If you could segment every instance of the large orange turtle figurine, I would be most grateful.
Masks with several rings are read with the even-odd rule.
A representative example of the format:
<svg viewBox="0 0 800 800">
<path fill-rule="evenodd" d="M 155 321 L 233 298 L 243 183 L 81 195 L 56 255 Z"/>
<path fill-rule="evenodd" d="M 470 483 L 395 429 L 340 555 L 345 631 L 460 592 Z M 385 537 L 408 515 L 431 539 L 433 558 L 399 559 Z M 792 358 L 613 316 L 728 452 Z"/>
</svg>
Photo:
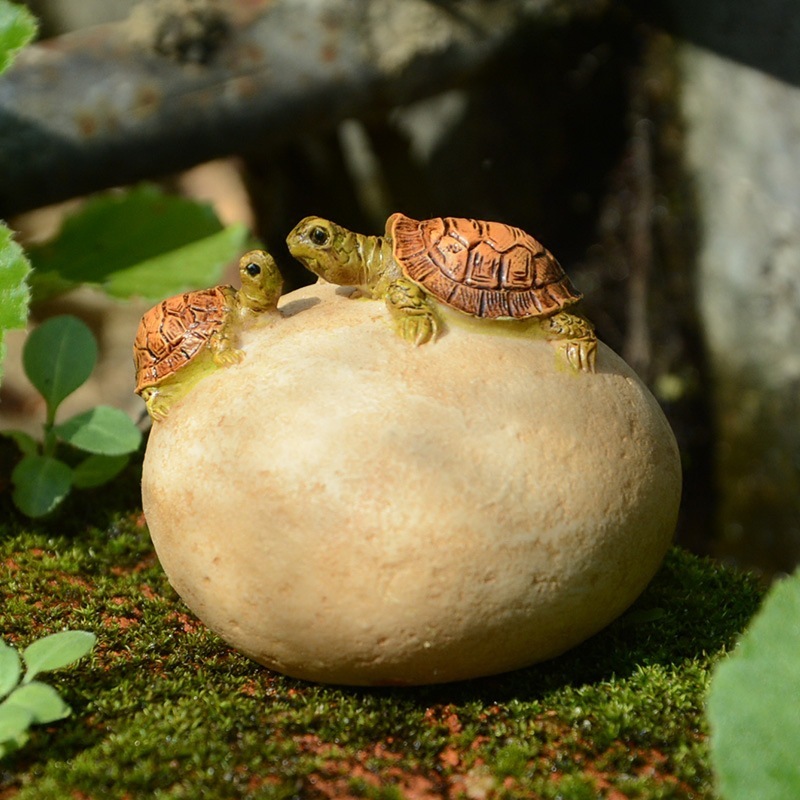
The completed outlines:
<svg viewBox="0 0 800 800">
<path fill-rule="evenodd" d="M 449 217 L 418 221 L 397 212 L 388 218 L 384 237 L 361 235 L 319 217 L 306 217 L 290 232 L 287 241 L 291 254 L 313 272 L 333 284 L 358 286 L 363 294 L 386 301 L 401 336 L 417 346 L 435 338 L 443 324 L 434 300 L 474 317 L 498 320 L 519 320 L 538 318 L 547 338 L 559 342 L 569 364 L 577 371 L 594 372 L 597 346 L 593 325 L 579 314 L 565 310 L 581 298 L 555 257 L 539 242 L 520 229 L 505 224 Z"/>
<path fill-rule="evenodd" d="M 133 349 L 137 380 L 136 391 L 145 401 L 148 412 L 153 420 L 164 420 L 175 401 L 182 397 L 203 377 L 214 369 L 241 361 L 244 353 L 235 347 L 241 329 L 258 315 L 271 312 L 276 313 L 283 282 L 273 257 L 264 250 L 253 250 L 241 257 L 239 267 L 242 285 L 239 290 L 227 285 L 189 292 L 166 299 L 145 313 L 140 322 Z"/>
</svg>

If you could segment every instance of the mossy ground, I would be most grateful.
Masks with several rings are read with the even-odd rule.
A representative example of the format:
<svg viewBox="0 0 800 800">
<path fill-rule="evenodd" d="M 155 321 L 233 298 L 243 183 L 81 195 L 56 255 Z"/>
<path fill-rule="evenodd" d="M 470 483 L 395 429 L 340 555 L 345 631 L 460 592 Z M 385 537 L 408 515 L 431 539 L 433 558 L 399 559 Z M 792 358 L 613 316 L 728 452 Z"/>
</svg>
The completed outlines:
<svg viewBox="0 0 800 800">
<path fill-rule="evenodd" d="M 74 709 L 69 720 L 35 730 L 26 747 L 0 763 L 0 800 L 105 800 L 141 798 L 471 798 L 561 798 L 565 800 L 714 797 L 703 708 L 710 668 L 742 629 L 760 601 L 760 591 L 750 579 L 674 549 L 656 579 L 632 609 L 608 629 L 559 659 L 511 674 L 456 684 L 412 689 L 350 689 L 307 684 L 271 673 L 228 648 L 190 614 L 169 586 L 153 552 L 138 502 L 135 466 L 109 489 L 74 496 L 55 519 L 35 525 L 17 515 L 5 491 L 0 502 L 1 635 L 18 647 L 63 628 L 92 630 L 100 640 L 92 656 L 75 666 L 46 676 Z"/>
</svg>

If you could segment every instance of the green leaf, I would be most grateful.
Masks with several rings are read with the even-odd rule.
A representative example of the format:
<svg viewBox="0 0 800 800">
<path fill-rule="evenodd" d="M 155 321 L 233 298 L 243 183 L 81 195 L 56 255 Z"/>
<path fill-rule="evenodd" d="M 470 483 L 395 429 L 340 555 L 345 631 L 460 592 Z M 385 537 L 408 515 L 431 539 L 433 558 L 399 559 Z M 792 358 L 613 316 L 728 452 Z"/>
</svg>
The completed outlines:
<svg viewBox="0 0 800 800">
<path fill-rule="evenodd" d="M 15 649 L 0 639 L 0 698 L 5 697 L 15 688 L 19 681 L 21 673 L 21 665 L 19 655 Z"/>
<path fill-rule="evenodd" d="M 34 38 L 37 29 L 36 20 L 24 6 L 15 5 L 5 0 L 0 0 L 0 73 L 4 72 L 12 62 L 19 50 L 27 44 Z"/>
<path fill-rule="evenodd" d="M 712 762 L 718 777 L 721 795 L 727 800 L 783 800 L 800 796 L 800 716 L 797 703 L 800 691 L 800 571 L 772 587 L 762 607 L 731 656 L 720 663 L 713 677 L 708 702 L 708 713 L 711 729 L 711 748 Z"/>
<path fill-rule="evenodd" d="M 24 734 L 33 722 L 33 714 L 27 709 L 19 706 L 15 706 L 4 702 L 0 707 L 0 743 L 4 744 L 9 741 L 12 741 Z"/>
<path fill-rule="evenodd" d="M 87 655 L 92 649 L 96 642 L 96 637 L 93 633 L 85 631 L 63 631 L 42 638 L 34 642 L 25 649 L 22 654 L 27 668 L 23 683 L 29 683 L 38 673 L 54 670 L 68 665 Z"/>
<path fill-rule="evenodd" d="M 27 321 L 28 313 L 29 291 L 26 280 L 30 270 L 30 265 L 21 248 L 13 239 L 11 231 L 0 222 L 0 329 L 24 328 Z"/>
<path fill-rule="evenodd" d="M 125 193 L 109 193 L 92 199 L 78 212 L 67 219 L 60 234 L 54 241 L 31 251 L 30 256 L 36 271 L 31 282 L 37 299 L 48 291 L 47 283 L 56 280 L 97 285 L 112 295 L 124 298 L 138 296 L 155 300 L 187 290 L 216 284 L 226 264 L 240 254 L 247 237 L 247 230 L 240 225 L 223 228 L 210 207 L 187 199 L 165 195 L 152 186 L 142 186 Z"/>
<path fill-rule="evenodd" d="M 42 682 L 33 681 L 19 687 L 5 702 L 4 705 L 20 708 L 30 712 L 33 724 L 45 724 L 68 717 L 72 710 L 63 700 L 54 688 Z"/>
<path fill-rule="evenodd" d="M 248 234 L 245 226 L 235 225 L 224 229 L 203 239 L 143 261 L 127 270 L 120 270 L 110 276 L 102 287 L 111 295 L 122 298 L 138 296 L 156 300 L 179 293 L 191 288 L 210 286 L 218 283 L 225 265 L 240 253 Z"/>
<path fill-rule="evenodd" d="M 9 330 L 25 327 L 27 321 L 30 292 L 26 279 L 30 271 L 30 266 L 21 248 L 13 241 L 11 231 L 0 221 L 0 379 L 2 379 L 2 367 L 5 356 L 5 333 Z M 0 5 L 0 17 L 2 14 L 2 5 Z M 2 57 L 2 51 L 0 46 L 0 60 Z M 2 30 L 0 26 L 0 37 L 2 37 Z"/>
<path fill-rule="evenodd" d="M 93 369 L 97 359 L 97 346 L 93 335 L 87 326 L 74 316 L 65 315 L 49 319 L 33 330 L 27 339 L 23 351 L 23 365 L 27 376 L 46 401 L 50 418 L 54 415 L 59 404 L 87 380 Z"/>
<path fill-rule="evenodd" d="M 15 430 L 2 431 L 2 435 L 13 440 L 23 455 L 30 456 L 36 455 L 39 451 L 39 447 L 37 441 L 30 435 L 23 431 Z"/>
<path fill-rule="evenodd" d="M 72 480 L 72 470 L 60 460 L 46 456 L 25 456 L 17 465 L 13 471 L 11 477 L 14 488 L 12 495 L 13 502 L 26 515 L 34 518 L 44 516 L 55 508 L 70 491 Z"/>
<path fill-rule="evenodd" d="M 56 435 L 73 446 L 88 452 L 111 456 L 123 455 L 135 451 L 141 442 L 141 432 L 130 418 L 121 410 L 108 406 L 99 406 L 75 416 L 54 428 Z"/>
<path fill-rule="evenodd" d="M 83 460 L 73 471 L 73 487 L 80 489 L 93 488 L 104 484 L 111 480 L 123 470 L 130 460 L 128 455 L 110 456 L 94 454 Z"/>
</svg>

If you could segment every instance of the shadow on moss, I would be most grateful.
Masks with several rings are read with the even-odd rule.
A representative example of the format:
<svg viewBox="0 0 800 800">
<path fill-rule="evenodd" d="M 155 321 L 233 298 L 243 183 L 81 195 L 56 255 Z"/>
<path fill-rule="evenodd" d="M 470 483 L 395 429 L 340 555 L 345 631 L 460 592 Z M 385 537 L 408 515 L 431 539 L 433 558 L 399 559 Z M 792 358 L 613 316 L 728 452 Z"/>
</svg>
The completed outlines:
<svg viewBox="0 0 800 800">
<path fill-rule="evenodd" d="M 57 725 L 37 731 L 26 748 L 0 764 L 0 795 L 22 800 L 57 800 L 71 796 L 115 800 L 133 796 L 263 798 L 478 796 L 581 799 L 609 796 L 612 789 L 634 798 L 714 798 L 705 742 L 704 697 L 710 667 L 732 643 L 759 603 L 760 592 L 754 580 L 678 550 L 671 551 L 656 579 L 629 612 L 600 634 L 557 659 L 513 673 L 457 684 L 407 689 L 353 689 L 309 684 L 276 675 L 231 650 L 192 616 L 171 589 L 156 559 L 139 508 L 136 466 L 116 482 L 116 502 L 132 503 L 120 506 L 102 498 L 66 528 L 55 520 L 26 527 L 26 520 L 5 518 L 0 543 L 0 632 L 17 647 L 61 628 L 92 629 L 99 642 L 90 660 L 53 676 L 75 715 Z"/>
<path fill-rule="evenodd" d="M 745 574 L 726 569 L 676 548 L 670 552 L 658 574 L 633 606 L 615 622 L 583 644 L 552 660 L 510 673 L 475 680 L 415 689 L 421 703 L 502 702 L 540 699 L 563 687 L 627 678 L 644 666 L 679 667 L 687 661 L 722 651 L 731 646 L 759 605 L 762 591 L 755 579 Z M 354 690 L 365 695 L 401 696 L 408 690 L 398 689 Z"/>
</svg>

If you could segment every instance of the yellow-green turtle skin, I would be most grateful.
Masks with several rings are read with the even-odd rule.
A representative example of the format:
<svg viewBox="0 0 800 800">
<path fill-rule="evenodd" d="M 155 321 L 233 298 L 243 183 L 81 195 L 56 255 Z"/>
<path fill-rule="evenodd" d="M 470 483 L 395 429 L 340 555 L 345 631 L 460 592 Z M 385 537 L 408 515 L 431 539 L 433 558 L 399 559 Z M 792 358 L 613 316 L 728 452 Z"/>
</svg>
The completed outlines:
<svg viewBox="0 0 800 800">
<path fill-rule="evenodd" d="M 449 217 L 418 221 L 397 212 L 388 218 L 384 237 L 357 234 L 320 217 L 306 217 L 286 237 L 291 254 L 310 270 L 333 284 L 357 286 L 361 294 L 385 301 L 400 335 L 417 346 L 436 338 L 444 324 L 435 304 L 441 303 L 474 318 L 511 321 L 538 318 L 546 337 L 558 342 L 569 364 L 577 371 L 594 372 L 597 342 L 591 322 L 567 309 L 581 298 L 555 257 L 533 237 L 518 228 L 501 223 Z"/>
<path fill-rule="evenodd" d="M 137 382 L 135 391 L 144 399 L 149 414 L 154 421 L 164 420 L 174 402 L 181 398 L 203 377 L 215 369 L 239 362 L 244 354 L 235 346 L 242 328 L 262 313 L 276 313 L 283 282 L 273 257 L 264 250 L 252 250 L 242 256 L 239 263 L 241 287 L 238 291 L 231 286 L 220 286 L 189 292 L 166 299 L 145 313 L 140 322 L 133 348 Z"/>
</svg>

